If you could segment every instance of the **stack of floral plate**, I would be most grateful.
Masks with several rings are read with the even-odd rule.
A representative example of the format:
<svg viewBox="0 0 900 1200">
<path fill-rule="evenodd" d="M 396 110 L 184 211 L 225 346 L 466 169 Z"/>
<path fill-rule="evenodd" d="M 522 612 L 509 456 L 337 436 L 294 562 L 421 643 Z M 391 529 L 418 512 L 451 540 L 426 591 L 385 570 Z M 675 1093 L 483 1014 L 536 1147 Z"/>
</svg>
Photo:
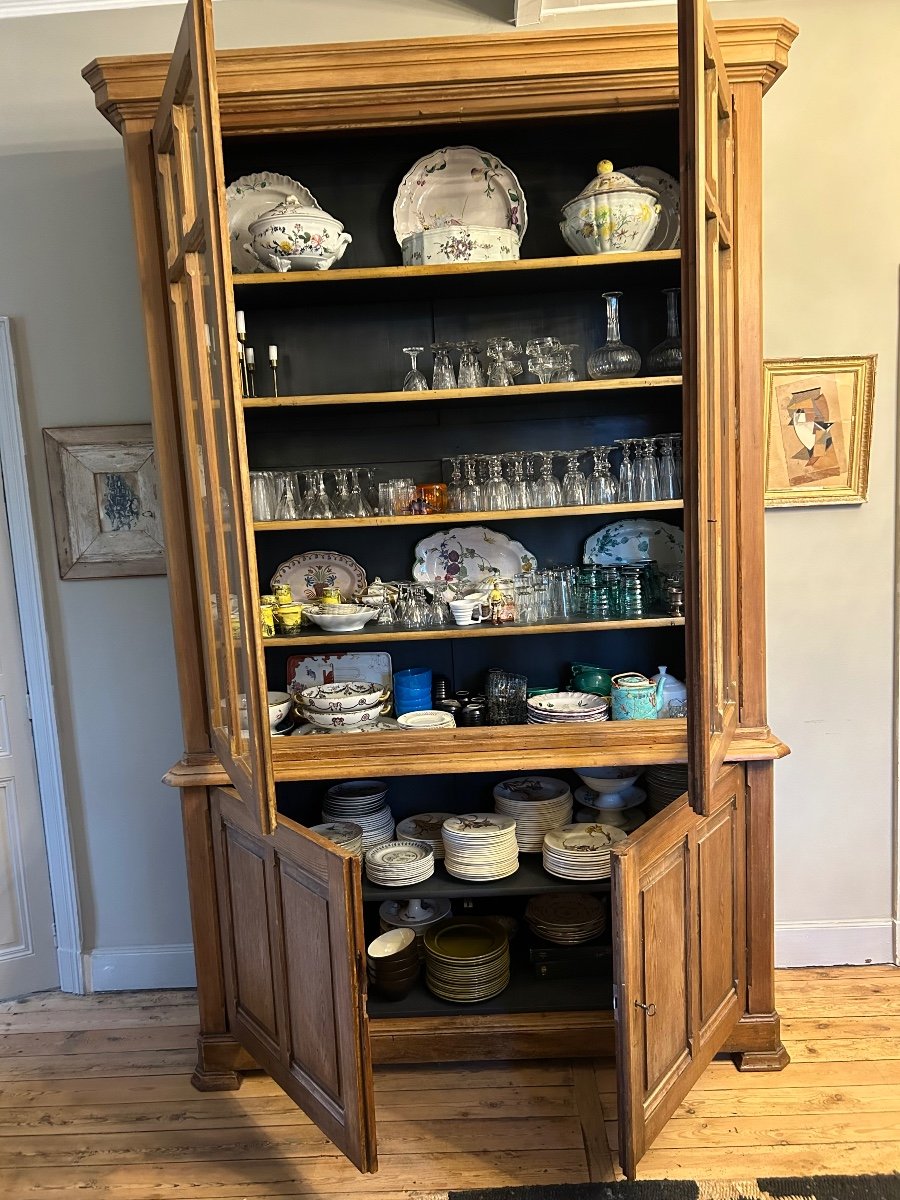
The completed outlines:
<svg viewBox="0 0 900 1200">
<path fill-rule="evenodd" d="M 576 724 L 605 721 L 609 720 L 610 698 L 589 693 L 567 691 L 549 693 L 533 696 L 527 702 L 527 723 L 532 724 Z"/>
<path fill-rule="evenodd" d="M 471 1003 L 490 999 L 504 990 L 510 981 L 509 937 L 503 926 L 489 918 L 458 917 L 449 919 L 430 928 L 425 936 L 426 964 L 426 984 L 433 993 L 443 999 L 459 1003 Z"/>
<path fill-rule="evenodd" d="M 334 821 L 310 827 L 311 831 L 354 854 L 361 859 L 363 855 L 363 832 L 362 827 L 354 822 Z"/>
<path fill-rule="evenodd" d="M 487 881 L 505 878 L 515 873 L 518 868 L 518 846 L 516 840 L 516 822 L 510 817 L 494 813 L 475 813 L 450 817 L 444 822 L 442 831 L 445 853 L 445 866 L 449 874 L 457 878 L 474 881 Z"/>
<path fill-rule="evenodd" d="M 444 821 L 454 814 L 446 813 L 422 813 L 405 818 L 398 823 L 396 829 L 396 840 L 401 841 L 419 842 L 431 847 L 435 860 L 444 859 L 444 848 L 442 836 L 442 828 Z"/>
<path fill-rule="evenodd" d="M 328 789 L 322 811 L 323 821 L 350 821 L 362 828 L 362 847 L 364 851 L 391 840 L 394 834 L 394 820 L 390 809 L 385 802 L 388 787 L 381 781 L 368 779 L 339 783 Z"/>
<path fill-rule="evenodd" d="M 623 830 L 604 824 L 577 823 L 547 833 L 544 838 L 543 855 L 543 866 L 548 873 L 557 877 L 576 880 L 596 880 L 608 878 L 611 873 L 611 846 L 625 840 L 627 836 Z"/>
<path fill-rule="evenodd" d="M 374 884 L 382 886 L 406 886 L 422 882 L 434 873 L 434 857 L 431 848 L 420 843 L 413 842 L 390 841 L 366 850 L 365 863 L 367 877 Z"/>
<path fill-rule="evenodd" d="M 413 898 L 407 901 L 399 900 L 386 900 L 379 906 L 379 916 L 381 933 L 393 928 L 405 928 L 414 930 L 417 948 L 421 959 L 425 958 L 424 936 L 428 928 L 451 915 L 451 902 L 444 898 L 437 899 Z"/>
<path fill-rule="evenodd" d="M 649 807 L 653 813 L 659 812 L 686 792 L 688 784 L 687 768 L 683 763 L 650 767 L 645 770 L 644 783 L 647 791 Z"/>
<path fill-rule="evenodd" d="M 515 818 L 515 836 L 520 852 L 538 852 L 542 850 L 544 834 L 547 830 L 561 827 L 572 821 L 573 799 L 568 784 L 561 780 L 543 776 L 524 776 L 505 780 L 495 786 L 493 792 L 496 812 Z"/>
<path fill-rule="evenodd" d="M 547 941 L 560 945 L 580 944 L 596 937 L 605 931 L 607 924 L 607 903 L 605 898 L 567 893 L 549 893 L 530 898 L 525 911 L 525 919 L 532 932 Z"/>
</svg>

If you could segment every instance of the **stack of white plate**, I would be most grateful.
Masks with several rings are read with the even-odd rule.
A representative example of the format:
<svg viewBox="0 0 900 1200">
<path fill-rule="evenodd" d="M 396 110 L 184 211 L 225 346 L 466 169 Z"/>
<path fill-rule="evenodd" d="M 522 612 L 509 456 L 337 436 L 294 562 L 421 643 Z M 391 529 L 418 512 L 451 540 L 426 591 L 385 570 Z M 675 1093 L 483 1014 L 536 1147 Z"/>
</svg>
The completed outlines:
<svg viewBox="0 0 900 1200">
<path fill-rule="evenodd" d="M 503 992 L 510 980 L 509 940 L 505 927 L 489 918 L 455 917 L 431 927 L 425 935 L 426 965 L 426 982 L 428 989 L 441 998 L 459 1003 L 469 1003 L 486 1000 Z"/>
<path fill-rule="evenodd" d="M 421 813 L 403 819 L 397 824 L 395 837 L 399 841 L 419 842 L 431 847 L 436 860 L 444 859 L 444 848 L 442 836 L 443 822 L 453 814 L 445 813 Z"/>
<path fill-rule="evenodd" d="M 611 873 L 611 846 L 626 840 L 627 836 L 623 830 L 604 824 L 577 823 L 547 833 L 544 838 L 543 855 L 543 867 L 549 874 L 562 878 L 580 880 L 596 880 L 608 878 Z"/>
<path fill-rule="evenodd" d="M 589 693 L 567 691 L 542 694 L 531 697 L 527 702 L 527 722 L 531 724 L 578 724 L 605 721 L 609 720 L 610 698 Z"/>
<path fill-rule="evenodd" d="M 440 710 L 417 710 L 402 715 L 397 718 L 397 723 L 400 728 L 407 730 L 425 730 L 452 729 L 456 727 L 455 719 L 451 713 Z"/>
<path fill-rule="evenodd" d="M 567 893 L 549 893 L 530 898 L 525 911 L 525 919 L 531 931 L 545 940 L 561 945 L 579 944 L 591 940 L 606 931 L 608 903 L 605 898 Z"/>
<path fill-rule="evenodd" d="M 515 835 L 520 852 L 538 852 L 542 850 L 544 833 L 548 830 L 564 826 L 572 820 L 573 798 L 568 784 L 561 780 L 543 776 L 524 776 L 505 780 L 495 786 L 493 790 L 496 811 L 514 818 L 516 822 Z"/>
<path fill-rule="evenodd" d="M 659 812 L 687 791 L 687 767 L 683 763 L 650 767 L 646 769 L 643 781 L 647 791 L 649 807 L 653 813 Z"/>
<path fill-rule="evenodd" d="M 380 931 L 385 932 L 393 928 L 406 928 L 414 930 L 419 957 L 425 960 L 424 935 L 431 926 L 447 918 L 452 912 L 450 900 L 445 898 L 432 899 L 422 898 L 414 898 L 407 900 L 386 900 L 379 906 Z"/>
<path fill-rule="evenodd" d="M 354 822 L 334 821 L 310 827 L 312 831 L 352 853 L 362 860 L 363 854 L 363 832 L 362 827 Z"/>
<path fill-rule="evenodd" d="M 516 840 L 516 821 L 506 815 L 493 813 L 475 813 L 449 817 L 444 823 L 442 832 L 445 852 L 445 866 L 449 874 L 457 878 L 475 881 L 485 881 L 505 878 L 515 873 L 518 868 L 518 846 Z"/>
<path fill-rule="evenodd" d="M 390 809 L 385 802 L 387 787 L 382 781 L 368 779 L 339 783 L 328 789 L 322 811 L 323 821 L 349 821 L 360 826 L 362 830 L 362 847 L 364 851 L 391 840 L 394 835 L 394 820 Z"/>
<path fill-rule="evenodd" d="M 367 877 L 374 884 L 382 886 L 406 886 L 422 882 L 434 873 L 434 857 L 430 847 L 414 842 L 389 841 L 366 851 L 365 864 Z"/>
</svg>

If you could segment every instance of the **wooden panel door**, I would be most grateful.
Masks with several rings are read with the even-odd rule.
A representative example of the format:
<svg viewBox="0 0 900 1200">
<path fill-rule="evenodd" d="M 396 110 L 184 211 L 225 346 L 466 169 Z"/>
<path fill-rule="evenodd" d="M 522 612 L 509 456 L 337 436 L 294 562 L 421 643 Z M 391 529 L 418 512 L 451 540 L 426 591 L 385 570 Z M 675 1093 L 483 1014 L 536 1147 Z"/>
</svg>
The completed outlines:
<svg viewBox="0 0 900 1200">
<path fill-rule="evenodd" d="M 613 857 L 614 957 L 616 981 L 615 1005 L 617 1048 L 619 1155 L 625 1175 L 633 1179 L 639 1159 L 731 1033 L 743 1009 L 745 941 L 745 847 L 743 770 L 735 766 L 723 772 L 712 793 L 709 816 L 699 816 L 684 797 L 636 831 Z"/>
<path fill-rule="evenodd" d="M 242 801 L 231 791 L 213 792 L 212 809 L 218 904 L 230 1032 L 362 1172 L 376 1170 L 374 1099 L 366 1009 L 366 981 L 360 871 L 357 859 L 280 816 L 272 836 L 259 835 Z"/>
<path fill-rule="evenodd" d="M 686 629 L 689 695 L 690 798 L 697 811 L 708 812 L 712 785 L 725 759 L 738 718 L 736 447 L 734 291 L 732 231 L 733 183 L 733 113 L 732 94 L 706 0 L 678 0 L 681 177 L 684 418 L 684 476 L 686 552 Z"/>
<path fill-rule="evenodd" d="M 189 0 L 153 131 L 169 292 L 176 376 L 184 439 L 202 635 L 204 645 L 209 726 L 212 746 L 262 832 L 274 829 L 275 809 L 263 657 L 259 627 L 255 546 L 252 539 L 246 450 L 236 359 L 224 213 L 224 188 L 210 0 Z"/>
</svg>

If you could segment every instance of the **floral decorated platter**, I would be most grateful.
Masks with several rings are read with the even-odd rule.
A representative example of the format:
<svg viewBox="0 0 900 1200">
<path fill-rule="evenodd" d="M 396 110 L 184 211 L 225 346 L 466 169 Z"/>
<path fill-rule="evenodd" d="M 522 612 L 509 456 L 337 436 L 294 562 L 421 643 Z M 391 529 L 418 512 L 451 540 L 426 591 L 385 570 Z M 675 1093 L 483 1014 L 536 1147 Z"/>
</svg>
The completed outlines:
<svg viewBox="0 0 900 1200">
<path fill-rule="evenodd" d="M 293 557 L 280 565 L 271 579 L 271 586 L 286 584 L 290 586 L 295 600 L 302 602 L 312 601 L 321 596 L 324 587 L 339 587 L 343 601 L 350 601 L 366 589 L 367 579 L 364 569 L 351 557 L 330 551 L 310 551 Z"/>
<path fill-rule="evenodd" d="M 538 560 L 521 543 L 512 540 L 504 534 L 481 526 L 470 526 L 439 531 L 420 541 L 416 546 L 412 577 L 416 582 L 425 583 L 440 581 L 450 584 L 462 594 L 475 589 L 493 578 L 511 578 L 518 573 L 534 571 Z"/>
<path fill-rule="evenodd" d="M 622 169 L 621 173 L 632 179 L 641 186 L 657 192 L 660 208 L 659 221 L 650 241 L 646 247 L 647 251 L 667 250 L 677 248 L 680 243 L 680 184 L 673 176 L 657 168 L 646 166 L 635 166 Z"/>
<path fill-rule="evenodd" d="M 667 523 L 648 518 L 630 518 L 615 522 L 594 533 L 585 541 L 583 562 L 607 565 L 637 563 L 651 559 L 656 561 L 661 572 L 667 575 L 681 575 L 684 565 L 684 535 L 682 530 Z"/>
<path fill-rule="evenodd" d="M 227 186 L 226 193 L 229 237 L 233 272 L 238 273 L 256 273 L 262 269 L 257 256 L 246 248 L 250 241 L 249 226 L 255 222 L 264 214 L 290 197 L 296 197 L 302 205 L 320 209 L 319 204 L 306 187 L 288 176 L 271 172 L 260 172 L 240 177 Z"/>
<path fill-rule="evenodd" d="M 400 183 L 393 207 L 394 229 L 398 243 L 402 246 L 405 238 L 424 230 L 456 226 L 483 226 L 514 230 L 520 243 L 528 226 L 524 193 L 516 176 L 504 163 L 493 155 L 471 146 L 442 147 L 419 159 L 410 169 Z"/>
</svg>

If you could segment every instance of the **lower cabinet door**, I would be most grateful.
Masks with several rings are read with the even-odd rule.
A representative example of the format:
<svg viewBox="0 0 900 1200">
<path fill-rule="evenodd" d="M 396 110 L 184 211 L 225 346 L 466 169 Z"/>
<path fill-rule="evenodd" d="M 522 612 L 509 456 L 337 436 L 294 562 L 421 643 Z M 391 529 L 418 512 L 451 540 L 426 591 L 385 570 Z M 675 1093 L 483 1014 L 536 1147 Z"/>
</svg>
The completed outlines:
<svg viewBox="0 0 900 1200">
<path fill-rule="evenodd" d="M 638 1161 L 735 1027 L 745 1007 L 745 877 L 746 843 L 743 770 L 735 766 L 722 773 L 714 786 L 709 815 L 700 816 L 683 796 L 631 835 L 622 851 L 614 851 L 612 869 L 614 957 L 615 961 L 619 1155 L 625 1175 L 633 1179 Z"/>
<path fill-rule="evenodd" d="M 374 1099 L 366 1010 L 363 926 L 359 862 L 281 816 L 272 835 L 260 835 L 253 816 L 235 793 L 222 789 L 213 792 L 212 810 L 218 905 L 230 1030 L 254 1058 L 362 1172 L 376 1170 Z"/>
</svg>

